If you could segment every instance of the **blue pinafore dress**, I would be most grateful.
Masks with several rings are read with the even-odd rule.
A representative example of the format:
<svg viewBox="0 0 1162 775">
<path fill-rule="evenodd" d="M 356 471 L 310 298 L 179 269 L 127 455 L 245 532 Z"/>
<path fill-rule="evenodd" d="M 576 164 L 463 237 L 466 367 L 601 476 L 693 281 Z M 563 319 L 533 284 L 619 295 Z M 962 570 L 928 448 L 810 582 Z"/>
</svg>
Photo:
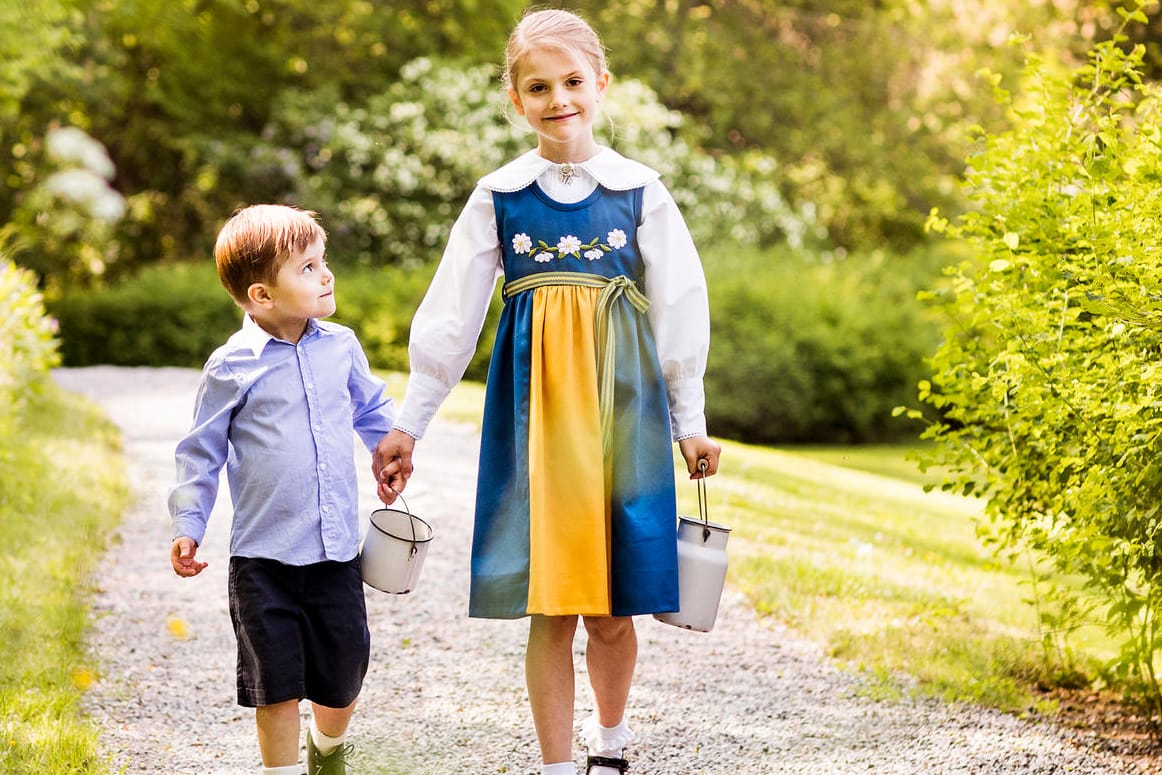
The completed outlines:
<svg viewBox="0 0 1162 775">
<path fill-rule="evenodd" d="M 517 618 L 532 614 L 624 616 L 675 611 L 678 607 L 675 482 L 667 396 L 649 321 L 643 262 L 635 239 L 642 214 L 642 188 L 618 192 L 599 186 L 583 201 L 566 204 L 551 200 L 535 182 L 516 192 L 492 192 L 505 278 L 503 307 L 490 363 L 483 423 L 471 568 L 470 617 Z"/>
</svg>

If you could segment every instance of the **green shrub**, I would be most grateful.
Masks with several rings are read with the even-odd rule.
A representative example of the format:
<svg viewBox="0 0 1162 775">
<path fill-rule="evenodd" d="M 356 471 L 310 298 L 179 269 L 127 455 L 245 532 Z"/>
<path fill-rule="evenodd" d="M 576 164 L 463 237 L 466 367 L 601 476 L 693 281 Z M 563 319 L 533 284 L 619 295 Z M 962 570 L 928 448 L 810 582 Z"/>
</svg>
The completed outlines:
<svg viewBox="0 0 1162 775">
<path fill-rule="evenodd" d="M 784 250 L 707 257 L 707 271 L 711 297 L 712 343 L 706 382 L 708 420 L 712 434 L 759 443 L 856 442 L 886 441 L 915 431 L 891 417 L 893 407 L 912 396 L 926 357 L 939 341 L 937 325 L 926 317 L 914 295 L 935 260 L 929 256 L 901 257 L 878 253 L 825 262 Z"/>
<path fill-rule="evenodd" d="M 114 287 L 66 295 L 52 306 L 59 321 L 65 365 L 78 366 L 98 364 L 201 367 L 210 353 L 240 326 L 242 313 L 219 282 L 212 261 L 153 266 Z M 357 331 L 373 367 L 391 370 L 407 370 L 407 345 L 412 317 L 430 281 L 435 265 L 426 265 L 414 269 L 336 268 L 338 311 L 334 319 Z M 480 348 L 468 370 L 469 379 L 484 379 L 498 307 L 494 305 Z"/>
<path fill-rule="evenodd" d="M 759 443 L 882 441 L 913 432 L 910 425 L 891 417 L 892 408 L 910 399 L 921 376 L 924 358 L 935 348 L 939 333 L 914 299 L 915 290 L 931 278 L 932 257 L 855 256 L 827 263 L 784 249 L 772 252 L 725 252 L 705 258 L 710 285 L 713 338 L 706 384 L 709 421 L 714 435 Z M 218 281 L 212 263 L 152 267 L 114 288 L 66 296 L 53 307 L 58 317 L 66 365 L 110 364 L 196 367 L 239 326 L 241 315 Z M 338 308 L 335 320 L 356 330 L 373 368 L 407 371 L 411 320 L 430 282 L 435 264 L 407 268 L 336 267 Z M 467 379 L 484 381 L 501 304 L 494 296 L 477 351 L 466 372 Z"/>
<path fill-rule="evenodd" d="M 95 364 L 200 367 L 211 351 L 239 326 L 242 314 L 219 282 L 212 261 L 195 264 L 159 265 L 147 268 L 131 279 L 109 288 L 67 293 L 51 305 L 59 321 L 63 360 L 67 366 L 82 366 Z"/>
<path fill-rule="evenodd" d="M 30 392 L 58 361 L 57 344 L 54 338 L 54 323 L 46 315 L 33 273 L 17 266 L 6 258 L 0 258 L 0 435 L 6 433 L 22 410 Z"/>
<path fill-rule="evenodd" d="M 970 244 L 973 257 L 948 270 L 948 279 L 930 295 L 950 321 L 943 343 L 933 357 L 931 380 L 920 384 L 920 399 L 941 414 L 925 434 L 938 442 L 932 461 L 952 471 L 944 488 L 979 495 L 986 503 L 985 539 L 1006 556 L 1048 557 L 1060 577 L 1081 579 L 1085 588 L 1062 584 L 1052 591 L 1064 602 L 1058 611 L 1039 606 L 1044 642 L 1066 652 L 1064 638 L 1093 612 L 1119 643 L 1120 654 L 1108 667 L 1114 682 L 1140 692 L 1155 723 L 1162 713 L 1159 655 L 1162 645 L 1162 526 L 1157 494 L 1162 486 L 1162 390 L 1158 376 L 1162 337 L 1162 200 L 1158 196 L 1162 170 L 1162 91 L 1142 78 L 1144 46 L 1127 47 L 1121 34 L 1094 47 L 1088 65 L 1070 73 L 1032 52 L 1019 99 L 998 88 L 997 95 L 1014 114 L 1011 130 L 981 137 L 967 182 L 977 208 L 950 222 L 934 212 L 930 225 Z M 1144 25 L 1143 1 L 1122 15 Z"/>
</svg>

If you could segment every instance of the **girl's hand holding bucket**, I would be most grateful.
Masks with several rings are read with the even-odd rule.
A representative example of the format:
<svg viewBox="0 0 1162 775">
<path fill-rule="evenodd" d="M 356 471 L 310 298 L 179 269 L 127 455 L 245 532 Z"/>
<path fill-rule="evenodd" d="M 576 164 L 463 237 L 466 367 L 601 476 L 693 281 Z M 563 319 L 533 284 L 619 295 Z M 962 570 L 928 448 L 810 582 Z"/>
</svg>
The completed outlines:
<svg viewBox="0 0 1162 775">
<path fill-rule="evenodd" d="M 381 501 L 388 505 L 393 504 L 399 494 L 405 489 L 407 481 L 413 472 L 412 457 L 416 440 L 410 434 L 394 429 L 381 439 L 372 456 L 372 468 L 377 486 L 377 494 Z"/>
</svg>

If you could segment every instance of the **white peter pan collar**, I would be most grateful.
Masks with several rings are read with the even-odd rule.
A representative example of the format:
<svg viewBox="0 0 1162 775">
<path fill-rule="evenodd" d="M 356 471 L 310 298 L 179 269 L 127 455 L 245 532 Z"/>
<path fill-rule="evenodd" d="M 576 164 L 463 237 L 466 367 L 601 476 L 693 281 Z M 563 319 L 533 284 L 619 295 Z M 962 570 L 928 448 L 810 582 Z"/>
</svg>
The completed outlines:
<svg viewBox="0 0 1162 775">
<path fill-rule="evenodd" d="M 624 191 L 642 187 L 660 177 L 658 172 L 645 165 L 627 158 L 607 147 L 602 147 L 597 154 L 584 162 L 573 164 L 574 168 L 586 171 L 602 186 L 610 190 Z M 563 166 L 542 158 L 534 149 L 480 179 L 478 185 L 493 192 L 510 193 L 524 189 L 548 168 L 559 168 Z"/>
</svg>

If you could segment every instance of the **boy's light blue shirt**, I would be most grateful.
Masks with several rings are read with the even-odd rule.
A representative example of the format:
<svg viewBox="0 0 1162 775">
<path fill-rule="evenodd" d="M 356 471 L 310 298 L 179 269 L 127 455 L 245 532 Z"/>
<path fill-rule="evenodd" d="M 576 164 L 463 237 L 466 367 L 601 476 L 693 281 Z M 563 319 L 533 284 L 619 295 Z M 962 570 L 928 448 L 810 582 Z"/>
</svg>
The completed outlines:
<svg viewBox="0 0 1162 775">
<path fill-rule="evenodd" d="M 208 358 L 196 399 L 192 429 L 176 448 L 176 482 L 168 495 L 175 536 L 186 535 L 201 543 L 217 495 L 220 469 L 225 464 L 234 510 L 230 542 L 230 556 L 268 558 L 295 566 L 327 560 L 348 561 L 357 554 L 359 542 L 359 505 L 354 453 L 355 433 L 370 451 L 394 423 L 393 401 L 384 394 L 385 383 L 372 374 L 364 353 L 352 330 L 332 322 L 311 320 L 297 345 L 270 336 L 246 314 L 242 328 Z"/>
</svg>

